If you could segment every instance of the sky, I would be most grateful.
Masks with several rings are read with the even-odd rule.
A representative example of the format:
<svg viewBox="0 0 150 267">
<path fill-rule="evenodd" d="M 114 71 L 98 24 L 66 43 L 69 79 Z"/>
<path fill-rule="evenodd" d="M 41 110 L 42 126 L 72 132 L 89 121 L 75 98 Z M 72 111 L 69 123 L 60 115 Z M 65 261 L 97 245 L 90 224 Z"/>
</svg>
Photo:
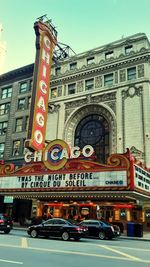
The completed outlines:
<svg viewBox="0 0 150 267">
<path fill-rule="evenodd" d="M 0 36 L 0 42 L 6 42 L 6 52 L 3 67 L 1 70 L 1 74 L 24 66 L 35 62 L 35 35 L 33 26 L 37 18 L 47 13 L 48 20 L 50 18 L 58 33 L 58 42 L 68 45 L 78 54 L 123 38 L 138 33 L 145 32 L 150 41 L 150 0 L 0 0 L 0 22 L 3 26 L 3 30 Z"/>
</svg>

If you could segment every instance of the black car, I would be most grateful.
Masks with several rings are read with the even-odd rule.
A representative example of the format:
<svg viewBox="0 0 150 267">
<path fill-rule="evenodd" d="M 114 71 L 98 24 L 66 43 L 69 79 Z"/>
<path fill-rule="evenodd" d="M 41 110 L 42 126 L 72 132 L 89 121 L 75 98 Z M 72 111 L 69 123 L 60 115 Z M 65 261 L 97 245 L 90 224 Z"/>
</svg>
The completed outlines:
<svg viewBox="0 0 150 267">
<path fill-rule="evenodd" d="M 30 236 L 34 238 L 38 236 L 55 237 L 59 237 L 63 239 L 65 241 L 69 240 L 70 238 L 74 238 L 74 240 L 78 240 L 85 235 L 86 235 L 87 231 L 87 227 L 85 227 L 73 224 L 70 222 L 64 219 L 58 218 L 51 218 L 53 219 L 49 219 L 42 223 L 37 225 L 33 225 L 29 227 L 28 226 L 27 232 Z"/>
<path fill-rule="evenodd" d="M 120 234 L 120 230 L 118 226 L 111 225 L 110 223 L 104 221 L 98 220 L 85 220 L 78 224 L 81 226 L 84 226 L 88 227 L 88 232 L 87 236 L 90 237 L 97 237 L 102 240 L 107 239 L 111 239 L 119 236 Z"/>
<path fill-rule="evenodd" d="M 11 217 L 5 214 L 0 214 L 0 231 L 2 231 L 7 234 L 10 232 L 13 227 L 13 221 Z"/>
</svg>

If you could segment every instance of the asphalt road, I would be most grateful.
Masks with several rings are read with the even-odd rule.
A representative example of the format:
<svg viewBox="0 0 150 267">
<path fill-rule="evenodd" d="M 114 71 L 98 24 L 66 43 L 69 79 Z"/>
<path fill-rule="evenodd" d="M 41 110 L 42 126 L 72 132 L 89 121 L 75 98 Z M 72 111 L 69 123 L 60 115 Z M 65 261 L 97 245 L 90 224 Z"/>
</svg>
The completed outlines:
<svg viewBox="0 0 150 267">
<path fill-rule="evenodd" d="M 150 242 L 130 240 L 122 239 L 101 241 L 97 239 L 82 239 L 77 242 L 73 241 L 68 241 L 66 242 L 61 240 L 55 239 L 38 238 L 34 239 L 28 236 L 25 231 L 12 230 L 11 234 L 0 234 L 0 267 L 16 267 L 20 266 L 27 267 L 73 267 L 86 267 L 90 266 L 97 267 L 103 266 L 104 267 L 126 267 L 128 263 L 133 267 L 137 267 L 150 266 Z"/>
</svg>

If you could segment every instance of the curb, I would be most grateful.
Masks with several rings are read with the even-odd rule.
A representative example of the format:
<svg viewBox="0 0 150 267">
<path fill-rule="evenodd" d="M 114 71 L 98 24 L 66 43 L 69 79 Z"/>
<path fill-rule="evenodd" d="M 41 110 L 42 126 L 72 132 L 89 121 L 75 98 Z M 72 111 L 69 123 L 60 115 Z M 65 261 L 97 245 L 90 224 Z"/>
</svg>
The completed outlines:
<svg viewBox="0 0 150 267">
<path fill-rule="evenodd" d="M 149 241 L 150 243 L 150 238 L 148 238 L 140 237 L 142 238 L 138 237 L 132 237 L 124 236 L 120 236 L 120 239 L 135 240 L 138 241 Z"/>
</svg>

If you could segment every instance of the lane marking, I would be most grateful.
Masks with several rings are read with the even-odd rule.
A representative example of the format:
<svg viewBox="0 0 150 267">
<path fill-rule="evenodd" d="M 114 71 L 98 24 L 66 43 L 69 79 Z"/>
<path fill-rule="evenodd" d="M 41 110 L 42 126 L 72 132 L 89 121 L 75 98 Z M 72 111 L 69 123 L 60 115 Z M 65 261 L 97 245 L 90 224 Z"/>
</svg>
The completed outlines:
<svg viewBox="0 0 150 267">
<path fill-rule="evenodd" d="M 60 250 L 50 249 L 34 247 L 29 247 L 29 245 L 27 249 L 33 250 L 37 250 L 45 252 L 59 253 L 68 254 L 77 255 L 93 257 L 103 258 L 120 260 L 127 261 L 132 261 L 144 263 L 150 263 L 150 260 L 139 259 L 131 256 L 132 255 L 125 254 L 129 256 L 125 258 L 125 257 L 114 256 L 104 255 L 97 254 L 93 254 L 78 252 L 68 251 Z M 13 247 L 22 249 L 22 247 L 21 246 L 4 244 L 0 244 L 0 247 L 11 247 L 11 248 Z M 18 264 L 22 264 L 24 263 L 20 263 Z M 97 246 L 102 246 L 100 245 L 99 245 Z M 121 255 L 121 252 L 120 253 Z"/>
<path fill-rule="evenodd" d="M 120 248 L 129 250 L 142 251 L 150 252 L 150 249 L 141 248 L 129 247 L 122 246 L 118 246 L 109 245 L 109 247 L 113 247 L 118 248 L 119 247 L 120 250 Z M 98 244 L 98 246 L 99 246 L 99 245 Z"/>
<path fill-rule="evenodd" d="M 13 261 L 1 259 L 0 258 L 0 262 L 2 262 L 14 264 L 22 265 L 24 263 L 22 262 Z"/>
<path fill-rule="evenodd" d="M 108 250 L 116 253 L 126 257 L 132 260 L 139 261 L 141 261 L 141 259 L 136 257 L 123 252 L 118 251 L 120 250 L 114 249 L 105 245 L 98 245 L 98 246 Z"/>
<path fill-rule="evenodd" d="M 21 238 L 21 247 L 24 248 L 28 248 L 28 245 L 27 238 Z"/>
</svg>

